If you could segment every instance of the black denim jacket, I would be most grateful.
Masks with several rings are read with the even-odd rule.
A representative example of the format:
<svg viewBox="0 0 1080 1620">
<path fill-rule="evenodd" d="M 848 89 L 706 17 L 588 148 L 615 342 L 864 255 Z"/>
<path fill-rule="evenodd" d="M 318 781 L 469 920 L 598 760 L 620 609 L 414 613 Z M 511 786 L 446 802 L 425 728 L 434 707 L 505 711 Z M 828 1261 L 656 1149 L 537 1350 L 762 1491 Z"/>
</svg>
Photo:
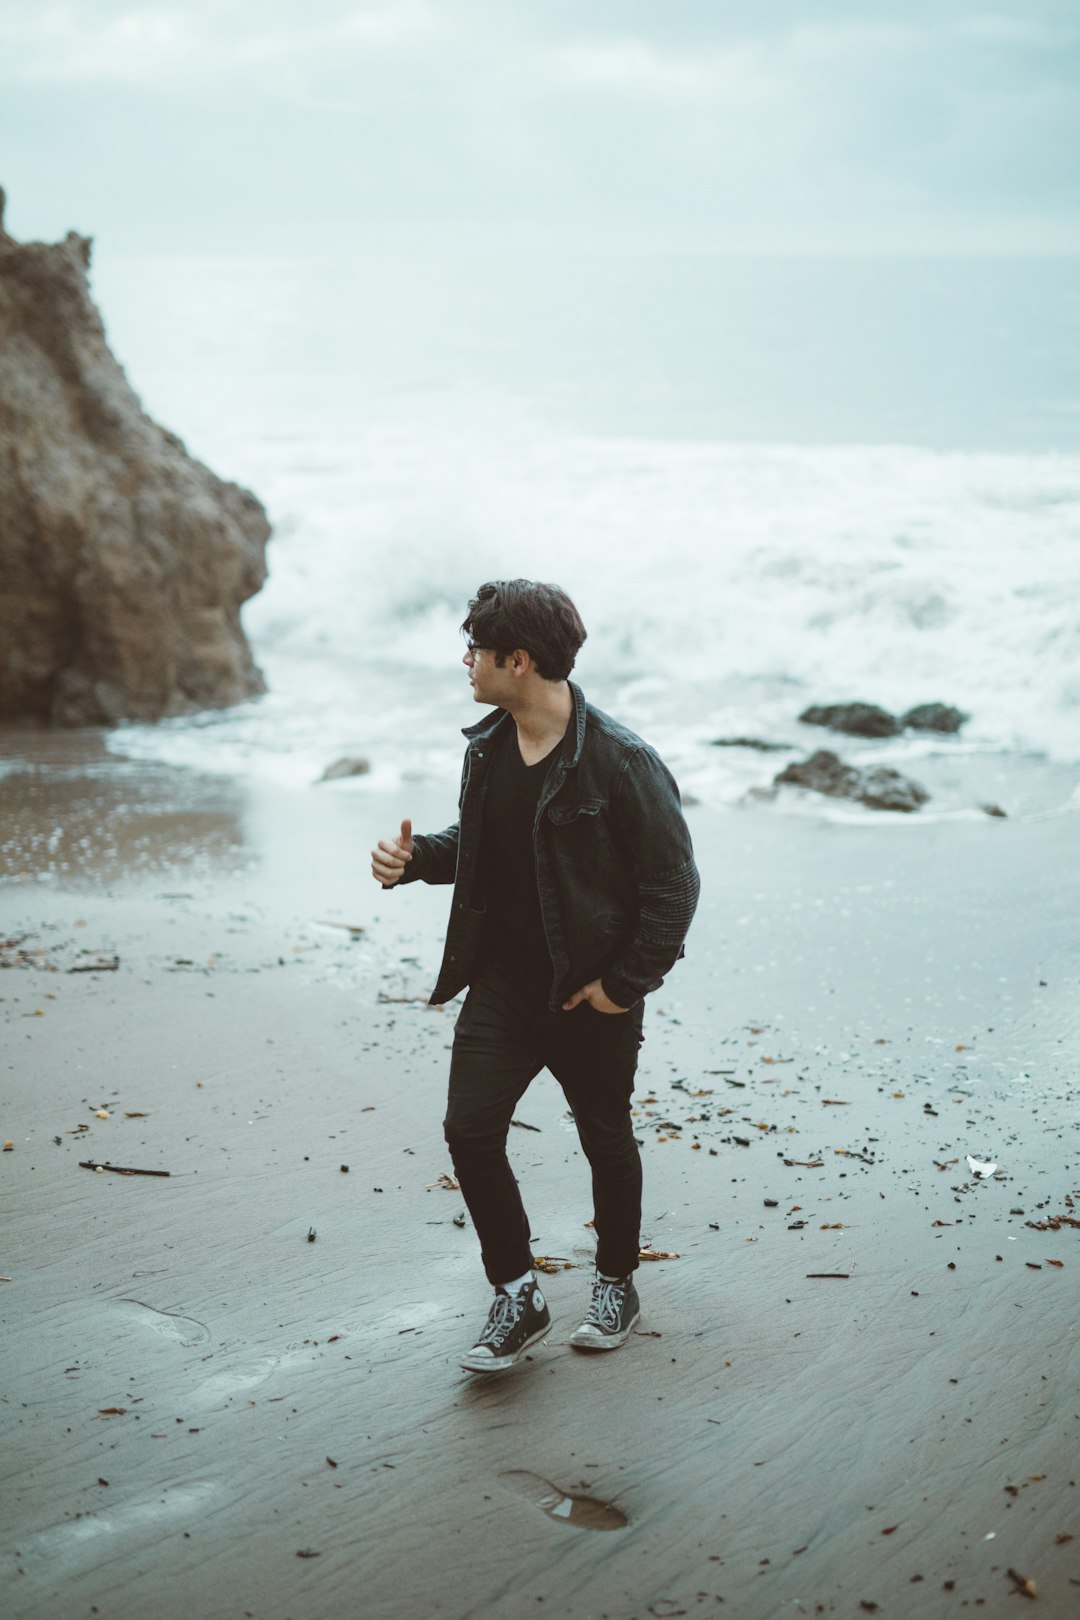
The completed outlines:
<svg viewBox="0 0 1080 1620">
<path fill-rule="evenodd" d="M 674 778 L 653 749 L 624 726 L 586 702 L 580 688 L 570 682 L 574 714 L 545 776 L 533 825 L 540 908 L 554 972 L 549 1004 L 553 1011 L 573 992 L 599 977 L 610 1000 L 629 1008 L 657 987 L 680 956 L 701 886 Z M 439 833 L 418 835 L 401 881 L 455 884 L 442 968 L 430 1002 L 444 1004 L 469 983 L 482 935 L 485 915 L 477 877 L 488 764 L 498 735 L 515 724 L 507 711 L 497 710 L 463 732 L 469 740 L 462 775 L 458 822 Z"/>
</svg>

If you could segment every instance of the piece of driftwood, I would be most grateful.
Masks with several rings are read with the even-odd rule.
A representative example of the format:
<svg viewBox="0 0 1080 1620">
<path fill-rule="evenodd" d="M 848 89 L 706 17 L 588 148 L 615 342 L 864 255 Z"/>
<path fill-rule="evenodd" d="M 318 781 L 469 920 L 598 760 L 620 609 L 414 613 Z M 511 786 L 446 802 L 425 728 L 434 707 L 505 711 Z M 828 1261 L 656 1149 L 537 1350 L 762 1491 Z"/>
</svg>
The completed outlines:
<svg viewBox="0 0 1080 1620">
<path fill-rule="evenodd" d="M 122 1175 L 137 1176 L 169 1177 L 172 1173 L 166 1170 L 146 1169 L 115 1166 L 111 1164 L 99 1164 L 93 1161 L 79 1161 L 80 1167 L 95 1171 L 108 1171 Z"/>
</svg>

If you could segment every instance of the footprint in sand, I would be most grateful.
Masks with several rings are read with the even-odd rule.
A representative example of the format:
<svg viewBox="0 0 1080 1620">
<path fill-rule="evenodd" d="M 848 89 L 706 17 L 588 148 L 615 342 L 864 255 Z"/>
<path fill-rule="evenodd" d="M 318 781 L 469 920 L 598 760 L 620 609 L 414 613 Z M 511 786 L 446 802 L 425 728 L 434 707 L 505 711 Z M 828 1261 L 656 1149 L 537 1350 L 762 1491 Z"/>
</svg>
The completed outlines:
<svg viewBox="0 0 1080 1620">
<path fill-rule="evenodd" d="M 187 1398 L 205 1406 L 226 1403 L 235 1396 L 246 1395 L 266 1382 L 280 1364 L 278 1357 L 264 1356 L 242 1365 L 218 1369 L 189 1391 Z M 178 1313 L 164 1311 L 131 1298 L 117 1302 L 127 1308 L 129 1317 L 182 1347 L 193 1347 L 208 1342 L 211 1337 L 209 1329 L 196 1319 Z"/>
<path fill-rule="evenodd" d="M 164 1311 L 133 1299 L 121 1299 L 116 1305 L 130 1307 L 125 1314 L 163 1336 L 188 1347 L 207 1342 L 211 1336 L 208 1328 L 197 1320 L 179 1313 Z"/>
<path fill-rule="evenodd" d="M 221 1403 L 226 1404 L 235 1397 L 242 1395 L 247 1396 L 267 1381 L 280 1364 L 279 1359 L 273 1356 L 266 1356 L 244 1365 L 214 1372 L 191 1391 L 188 1400 L 203 1406 L 212 1406 Z"/>
<path fill-rule="evenodd" d="M 167 1534 L 175 1523 L 186 1524 L 214 1509 L 226 1487 L 220 1482 L 198 1480 L 154 1489 L 152 1494 L 97 1511 L 87 1511 L 74 1520 L 54 1524 L 23 1540 L 19 1556 L 51 1570 L 62 1569 L 70 1572 L 81 1565 L 100 1565 L 108 1557 L 118 1557 L 121 1550 L 137 1552 L 148 1544 L 149 1538 Z"/>
<path fill-rule="evenodd" d="M 627 1516 L 615 1506 L 586 1495 L 565 1491 L 540 1477 L 524 1470 L 509 1470 L 501 1473 L 499 1477 L 510 1489 L 523 1496 L 556 1521 L 579 1528 L 607 1531 L 625 1528 L 629 1522 Z"/>
</svg>

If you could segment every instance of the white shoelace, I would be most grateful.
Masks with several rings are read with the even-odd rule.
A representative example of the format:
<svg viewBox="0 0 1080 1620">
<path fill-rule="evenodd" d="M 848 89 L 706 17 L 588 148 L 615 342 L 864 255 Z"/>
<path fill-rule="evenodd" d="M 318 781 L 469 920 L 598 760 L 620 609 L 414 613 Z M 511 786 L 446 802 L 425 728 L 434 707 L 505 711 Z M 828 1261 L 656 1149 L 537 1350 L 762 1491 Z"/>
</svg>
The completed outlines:
<svg viewBox="0 0 1080 1620">
<path fill-rule="evenodd" d="M 625 1296 L 625 1285 L 618 1282 L 609 1282 L 598 1278 L 594 1285 L 593 1298 L 585 1318 L 585 1322 L 611 1330 L 618 1329 L 621 1309 Z"/>
<path fill-rule="evenodd" d="M 502 1292 L 497 1292 L 491 1308 L 487 1322 L 477 1342 L 478 1345 L 496 1342 L 504 1338 L 517 1322 L 524 1311 L 527 1298 L 527 1290 L 523 1290 L 519 1295 L 512 1296 Z"/>
</svg>

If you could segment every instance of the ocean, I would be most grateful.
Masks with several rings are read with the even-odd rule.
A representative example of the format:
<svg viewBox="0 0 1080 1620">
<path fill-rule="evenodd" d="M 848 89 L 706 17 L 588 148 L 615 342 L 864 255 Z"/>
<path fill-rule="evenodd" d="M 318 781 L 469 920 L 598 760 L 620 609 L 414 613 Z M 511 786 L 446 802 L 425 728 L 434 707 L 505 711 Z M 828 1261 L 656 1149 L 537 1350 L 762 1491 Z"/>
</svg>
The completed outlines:
<svg viewBox="0 0 1080 1620">
<path fill-rule="evenodd" d="M 91 282 L 113 347 L 147 409 L 217 473 L 253 488 L 271 514 L 270 579 L 243 617 L 270 691 L 242 708 L 114 732 L 114 753 L 307 790 L 339 755 L 363 755 L 372 772 L 328 790 L 359 794 L 458 779 L 462 727 L 479 718 L 466 685 L 458 623 L 481 580 L 519 575 L 555 580 L 574 595 L 590 632 L 575 672 L 590 697 L 657 744 L 689 796 L 708 805 L 745 803 L 841 818 L 873 813 L 789 791 L 772 802 L 759 796 L 785 761 L 826 745 L 853 763 L 888 763 L 932 787 L 925 817 L 979 815 L 978 794 L 1012 796 L 1008 811 L 1039 815 L 1080 808 L 1080 279 L 1074 259 L 749 259 L 673 253 L 539 256 L 490 249 L 423 256 L 381 250 L 362 262 L 95 259 Z M 956 704 L 971 716 L 961 735 L 862 742 L 799 724 L 806 704 L 858 698 L 898 711 L 929 700 Z M 714 746 L 732 735 L 787 745 L 788 754 Z"/>
</svg>

